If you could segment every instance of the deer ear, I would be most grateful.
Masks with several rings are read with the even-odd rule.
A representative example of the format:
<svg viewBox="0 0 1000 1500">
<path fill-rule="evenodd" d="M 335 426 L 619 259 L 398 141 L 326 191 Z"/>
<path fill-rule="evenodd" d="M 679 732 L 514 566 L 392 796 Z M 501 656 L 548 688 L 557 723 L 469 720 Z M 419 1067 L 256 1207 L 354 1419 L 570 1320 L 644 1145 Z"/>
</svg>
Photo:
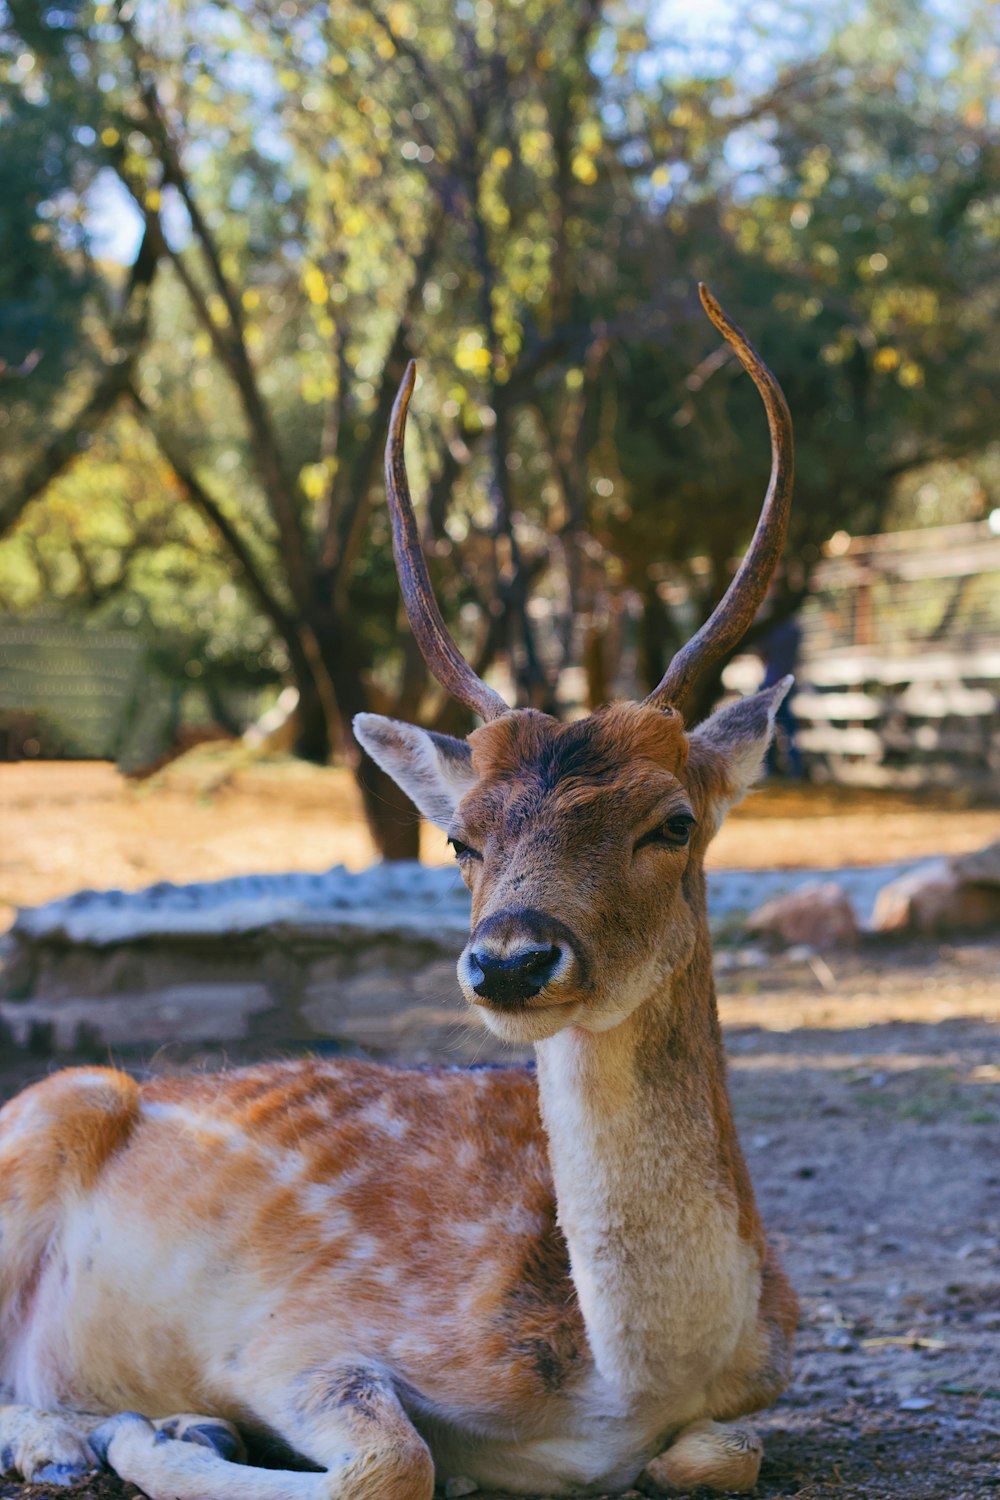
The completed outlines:
<svg viewBox="0 0 1000 1500">
<path fill-rule="evenodd" d="M 355 716 L 353 726 L 356 739 L 369 756 L 396 782 L 428 820 L 447 832 L 456 805 L 479 779 L 472 768 L 470 746 L 464 741 L 374 714 L 363 713 Z"/>
<path fill-rule="evenodd" d="M 772 687 L 719 709 L 689 735 L 689 774 L 701 791 L 712 833 L 717 832 L 730 808 L 740 801 L 759 776 L 773 735 L 775 717 L 782 702 L 793 685 L 793 678 L 790 674 Z"/>
</svg>

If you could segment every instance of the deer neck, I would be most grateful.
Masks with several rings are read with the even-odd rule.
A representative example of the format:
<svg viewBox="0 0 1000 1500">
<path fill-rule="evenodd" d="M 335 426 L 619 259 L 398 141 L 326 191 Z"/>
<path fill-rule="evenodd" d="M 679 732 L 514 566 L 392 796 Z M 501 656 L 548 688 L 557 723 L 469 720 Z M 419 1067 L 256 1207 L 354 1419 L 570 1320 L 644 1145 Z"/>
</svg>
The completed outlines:
<svg viewBox="0 0 1000 1500">
<path fill-rule="evenodd" d="M 756 1319 L 762 1240 L 749 1177 L 733 1129 L 714 989 L 701 872 L 692 905 L 700 907 L 697 936 L 692 953 L 630 1017 L 603 1034 L 572 1027 L 537 1045 L 539 1088 L 562 1229 L 569 1247 L 572 1273 L 598 1374 L 625 1397 L 669 1398 L 672 1391 L 698 1394 Z"/>
</svg>

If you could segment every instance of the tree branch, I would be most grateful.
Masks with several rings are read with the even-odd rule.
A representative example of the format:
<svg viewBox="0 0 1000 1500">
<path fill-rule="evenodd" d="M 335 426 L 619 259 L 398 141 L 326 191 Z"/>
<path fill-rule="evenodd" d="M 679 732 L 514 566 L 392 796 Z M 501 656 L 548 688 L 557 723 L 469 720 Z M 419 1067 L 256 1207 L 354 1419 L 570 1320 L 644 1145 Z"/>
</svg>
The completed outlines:
<svg viewBox="0 0 1000 1500">
<path fill-rule="evenodd" d="M 0 502 L 0 538 L 11 529 L 28 505 L 58 477 L 89 444 L 93 434 L 129 387 L 135 365 L 148 331 L 151 288 L 159 260 L 158 238 L 149 219 L 129 279 L 122 314 L 111 334 L 112 350 L 86 400 L 65 419 Z"/>
<path fill-rule="evenodd" d="M 171 255 L 201 323 L 207 328 L 236 385 L 241 401 L 257 466 L 272 517 L 281 538 L 283 557 L 292 594 L 301 608 L 308 608 L 312 594 L 306 544 L 293 484 L 286 472 L 284 457 L 247 350 L 240 299 L 223 270 L 218 247 L 199 206 L 153 82 L 145 73 L 141 48 L 130 17 L 125 12 L 125 0 L 115 0 L 116 19 L 122 31 L 134 77 L 145 110 L 144 133 L 159 155 L 164 184 L 174 186 L 186 206 L 194 231 L 227 314 L 229 337 L 225 339 L 207 310 L 190 277 L 184 275 L 178 254 Z"/>
<path fill-rule="evenodd" d="M 296 634 L 296 623 L 271 590 L 257 561 L 238 529 L 203 485 L 176 445 L 170 440 L 156 421 L 155 416 L 134 385 L 129 383 L 128 394 L 136 410 L 164 458 L 187 493 L 192 503 L 218 532 L 222 540 L 245 577 L 247 586 L 261 609 L 285 641 Z"/>
</svg>

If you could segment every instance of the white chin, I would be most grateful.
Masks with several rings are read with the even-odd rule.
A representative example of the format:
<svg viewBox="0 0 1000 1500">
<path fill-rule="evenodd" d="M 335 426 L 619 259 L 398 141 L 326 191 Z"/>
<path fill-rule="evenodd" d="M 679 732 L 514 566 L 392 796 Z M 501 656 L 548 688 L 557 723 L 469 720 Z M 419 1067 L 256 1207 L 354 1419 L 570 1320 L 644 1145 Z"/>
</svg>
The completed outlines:
<svg viewBox="0 0 1000 1500">
<path fill-rule="evenodd" d="M 482 1023 L 496 1036 L 509 1045 L 526 1045 L 549 1038 L 558 1032 L 576 1023 L 580 1009 L 579 1005 L 570 1003 L 532 1008 L 507 1012 L 495 1010 L 479 1005 L 475 1009 Z"/>
</svg>

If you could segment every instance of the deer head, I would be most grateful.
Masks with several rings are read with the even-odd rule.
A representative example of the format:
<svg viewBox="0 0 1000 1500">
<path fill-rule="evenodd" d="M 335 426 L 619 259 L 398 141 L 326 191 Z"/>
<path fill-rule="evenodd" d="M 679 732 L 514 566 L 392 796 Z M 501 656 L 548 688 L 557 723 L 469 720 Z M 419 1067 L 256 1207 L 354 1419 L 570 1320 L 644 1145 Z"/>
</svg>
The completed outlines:
<svg viewBox="0 0 1000 1500">
<path fill-rule="evenodd" d="M 471 935 L 459 962 L 460 987 L 493 1032 L 513 1042 L 539 1041 L 571 1025 L 600 1032 L 618 1025 L 690 958 L 705 927 L 702 866 L 707 847 L 727 811 L 757 778 L 772 731 L 774 716 L 792 680 L 721 710 L 689 733 L 682 717 L 697 677 L 724 658 L 743 636 L 765 595 L 785 540 L 794 468 L 791 421 L 780 386 L 748 341 L 703 285 L 701 302 L 762 394 L 770 428 L 773 467 L 762 511 L 751 545 L 725 596 L 706 623 L 676 655 L 656 689 L 640 704 L 615 703 L 567 725 L 534 710 L 512 710 L 466 663 L 447 632 L 432 591 L 412 509 L 403 455 L 405 420 L 416 372 L 411 361 L 394 405 L 386 453 L 386 479 L 396 563 L 408 617 L 429 668 L 443 687 L 486 722 L 462 741 L 368 713 L 356 716 L 355 734 L 368 753 L 404 789 L 424 815 L 447 833 L 472 898 Z"/>
</svg>

